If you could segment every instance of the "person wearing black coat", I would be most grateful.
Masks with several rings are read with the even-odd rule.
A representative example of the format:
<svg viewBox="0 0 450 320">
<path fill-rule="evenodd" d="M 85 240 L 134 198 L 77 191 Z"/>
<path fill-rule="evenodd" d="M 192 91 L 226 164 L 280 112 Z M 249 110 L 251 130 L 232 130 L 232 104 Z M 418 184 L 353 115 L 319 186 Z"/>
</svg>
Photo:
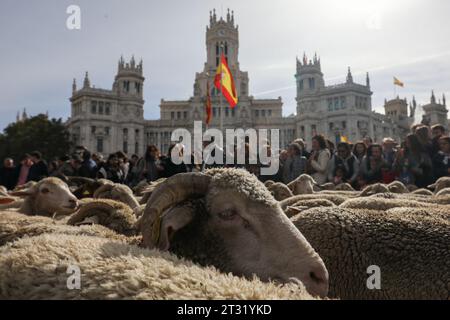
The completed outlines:
<svg viewBox="0 0 450 320">
<path fill-rule="evenodd" d="M 43 159 L 42 161 L 42 156 L 40 152 L 39 151 L 35 151 L 30 154 L 33 162 L 33 164 L 30 169 L 28 174 L 27 181 L 35 181 L 37 182 L 46 177 L 48 177 L 48 168 L 47 164 Z"/>
<path fill-rule="evenodd" d="M 18 173 L 17 169 L 14 165 L 14 161 L 10 158 L 6 158 L 4 161 L 4 165 L 3 166 L 0 170 L 0 185 L 1 185 L 5 186 L 8 190 L 12 190 L 16 186 L 18 178 Z"/>
</svg>

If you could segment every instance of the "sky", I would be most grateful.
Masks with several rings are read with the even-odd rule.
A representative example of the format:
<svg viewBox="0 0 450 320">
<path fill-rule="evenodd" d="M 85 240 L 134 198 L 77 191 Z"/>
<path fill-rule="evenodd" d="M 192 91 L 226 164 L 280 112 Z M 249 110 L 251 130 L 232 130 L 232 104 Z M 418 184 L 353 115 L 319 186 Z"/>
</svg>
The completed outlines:
<svg viewBox="0 0 450 320">
<path fill-rule="evenodd" d="M 396 89 L 397 94 L 410 101 L 414 94 L 419 105 L 429 103 L 432 89 L 440 100 L 444 92 L 450 100 L 450 0 L 316 0 L 312 1 L 296 0 L 191 0 L 187 1 L 177 0 L 69 0 L 0 0 L 0 131 L 15 120 L 17 112 L 26 108 L 28 115 L 48 112 L 51 117 L 67 119 L 70 114 L 70 98 L 73 77 L 81 87 L 85 71 L 89 71 L 91 85 L 110 90 L 117 70 L 117 62 L 122 54 L 127 61 L 133 54 L 144 61 L 144 109 L 145 119 L 158 119 L 160 100 L 184 100 L 192 96 L 195 72 L 201 72 L 206 59 L 205 32 L 209 19 L 209 11 L 215 8 L 218 14 L 226 15 L 227 7 L 234 11 L 240 39 L 239 58 L 241 70 L 249 72 L 250 94 L 257 98 L 276 98 L 281 96 L 283 101 L 283 114 L 287 116 L 296 112 L 295 63 L 296 56 L 302 57 L 305 51 L 311 58 L 316 51 L 320 57 L 326 85 L 344 82 L 349 65 L 355 82 L 365 83 L 365 72 L 370 73 L 373 109 L 382 113 L 384 99 L 394 98 L 393 75 L 405 82 L 405 87 Z M 66 27 L 67 9 L 71 5 L 78 5 L 81 10 L 81 30 L 70 30 Z"/>
</svg>

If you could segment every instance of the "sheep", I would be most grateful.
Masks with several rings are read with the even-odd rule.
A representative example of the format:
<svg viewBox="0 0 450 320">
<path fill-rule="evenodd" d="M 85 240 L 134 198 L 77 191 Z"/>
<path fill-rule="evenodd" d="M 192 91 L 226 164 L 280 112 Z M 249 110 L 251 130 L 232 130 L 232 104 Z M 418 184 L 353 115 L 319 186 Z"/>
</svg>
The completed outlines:
<svg viewBox="0 0 450 320">
<path fill-rule="evenodd" d="M 435 207 L 420 208 L 402 207 L 397 207 L 386 210 L 386 213 L 389 215 L 393 214 L 402 216 L 413 215 L 431 217 L 440 218 L 446 220 L 450 222 L 450 211 L 447 207 L 443 206 L 437 206 Z"/>
<path fill-rule="evenodd" d="M 328 200 L 335 204 L 335 205 L 339 205 L 348 199 L 345 197 L 340 195 L 332 194 L 324 194 L 320 193 L 318 194 L 312 194 L 296 195 L 292 197 L 286 199 L 280 202 L 280 207 L 284 210 L 289 206 L 291 206 L 300 201 L 307 200 L 323 199 Z"/>
<path fill-rule="evenodd" d="M 194 172 L 177 174 L 163 182 L 153 191 L 142 216 L 137 224 L 142 233 L 144 246 L 166 250 L 191 260 L 203 266 L 213 265 L 223 272 L 231 272 L 235 275 L 249 277 L 255 275 L 264 281 L 276 279 L 282 282 L 287 282 L 294 278 L 300 280 L 313 295 L 325 296 L 327 291 L 327 271 L 322 261 L 298 230 L 293 225 L 281 209 L 280 205 L 261 182 L 253 175 L 242 169 L 223 168 L 207 170 L 203 173 Z"/>
<path fill-rule="evenodd" d="M 266 180 L 264 183 L 264 185 L 268 188 L 275 183 L 273 180 Z"/>
<path fill-rule="evenodd" d="M 267 187 L 267 188 L 272 194 L 277 201 L 281 201 L 292 196 L 293 196 L 292 192 L 285 184 L 281 183 L 274 183 Z"/>
<path fill-rule="evenodd" d="M 93 194 L 93 198 L 100 199 L 100 198 L 105 199 L 110 199 L 122 202 L 126 204 L 132 209 L 134 209 L 140 205 L 134 196 L 132 190 L 127 186 L 123 184 L 115 183 L 106 183 L 99 187 Z"/>
<path fill-rule="evenodd" d="M 317 182 L 310 176 L 307 174 L 302 174 L 293 181 L 291 182 L 287 185 L 294 195 L 305 194 L 310 194 L 314 193 L 314 186 L 317 186 Z"/>
<path fill-rule="evenodd" d="M 92 197 L 97 189 L 106 184 L 113 184 L 113 182 L 107 179 L 95 179 L 83 177 L 75 176 L 66 177 L 67 182 L 69 185 L 74 195 L 79 199 L 87 198 L 88 197 Z"/>
<path fill-rule="evenodd" d="M 411 192 L 411 194 L 423 195 L 428 196 L 432 196 L 433 194 L 430 190 L 422 188 L 418 189 L 417 189 Z"/>
<path fill-rule="evenodd" d="M 441 189 L 437 192 L 436 191 L 436 196 L 449 195 L 450 195 L 450 187 L 445 188 Z"/>
<path fill-rule="evenodd" d="M 381 210 L 386 210 L 391 208 L 400 207 L 420 208 L 429 207 L 436 207 L 437 204 L 410 199 L 393 198 L 393 199 L 377 197 L 369 197 L 365 198 L 357 198 L 349 199 L 339 205 L 342 208 L 364 209 Z"/>
<path fill-rule="evenodd" d="M 66 225 L 63 220 L 59 221 L 54 220 L 48 217 L 38 216 L 29 216 L 13 211 L 4 211 L 0 213 L 0 247 L 23 237 L 31 237 L 46 233 L 77 235 L 83 235 L 96 236 L 120 240 L 127 243 L 140 243 L 140 237 L 128 237 L 118 234 L 110 229 L 100 225 L 85 225 L 77 227 Z"/>
<path fill-rule="evenodd" d="M 383 184 L 379 183 L 374 183 L 376 184 L 369 185 L 364 188 L 360 193 L 359 196 L 362 197 L 369 196 L 378 193 L 384 193 L 389 192 L 389 190 L 387 186 Z"/>
<path fill-rule="evenodd" d="M 77 212 L 71 215 L 67 222 L 68 225 L 79 225 L 89 223 L 87 224 L 93 223 L 102 225 L 123 235 L 132 236 L 137 234 L 138 232 L 135 226 L 137 220 L 131 208 L 127 205 L 121 202 L 107 199 L 97 199 L 83 204 Z"/>
<path fill-rule="evenodd" d="M 398 181 L 394 181 L 387 185 L 389 192 L 396 193 L 409 193 L 410 191 L 408 189 L 402 182 Z"/>
<path fill-rule="evenodd" d="M 49 177 L 43 179 L 37 183 L 30 184 L 29 188 L 23 188 L 9 193 L 12 196 L 24 197 L 24 201 L 20 205 L 19 212 L 30 215 L 52 215 L 56 212 L 63 214 L 69 214 L 73 212 L 77 209 L 79 204 L 77 199 L 70 191 L 66 183 L 58 178 L 53 177 Z M 5 206 L 0 206 L 0 210 L 5 209 Z"/>
<path fill-rule="evenodd" d="M 281 285 L 272 282 L 264 283 L 255 278 L 247 279 L 223 273 L 212 267 L 201 267 L 167 252 L 144 249 L 115 240 L 92 236 L 82 236 L 45 234 L 38 236 L 24 239 L 0 248 L 0 299 L 152 299 L 174 299 L 231 299 L 235 300 L 248 299 L 254 300 L 269 299 L 314 299 L 300 282 Z M 67 271 L 76 266 L 81 271 L 80 290 L 69 290 L 67 284 L 71 275 Z"/>
<path fill-rule="evenodd" d="M 415 191 L 419 189 L 416 185 L 412 184 L 409 184 L 406 186 L 409 191 L 411 192 Z"/>
<path fill-rule="evenodd" d="M 158 185 L 165 181 L 166 178 L 161 178 L 159 179 L 151 182 L 147 188 L 143 191 L 141 201 L 140 199 L 139 204 L 146 204 L 152 193 L 155 190 Z"/>
<path fill-rule="evenodd" d="M 324 207 L 310 209 L 302 212 L 291 219 L 298 229 L 302 232 L 325 261 L 330 274 L 329 298 L 357 299 L 449 299 L 450 277 L 450 222 L 439 218 L 416 215 L 408 215 L 407 211 L 396 214 L 378 210 L 362 210 Z M 369 266 L 376 266 L 380 267 L 381 290 L 368 290 Z"/>
<path fill-rule="evenodd" d="M 295 215 L 304 210 L 315 207 L 332 207 L 336 205 L 332 202 L 326 199 L 316 198 L 318 199 L 302 200 L 301 200 L 295 203 L 291 206 L 289 206 L 284 210 L 287 216 L 291 217 Z"/>
<path fill-rule="evenodd" d="M 355 191 L 355 189 L 348 183 L 342 183 L 337 185 L 336 184 L 335 190 L 338 191 Z"/>
<path fill-rule="evenodd" d="M 1 185 L 0 186 L 0 196 L 2 197 L 6 197 L 8 196 L 8 192 L 7 188 Z"/>
<path fill-rule="evenodd" d="M 145 178 L 144 180 L 140 181 L 137 185 L 133 187 L 133 191 L 136 196 L 142 196 L 145 189 L 150 186 L 150 185 Z"/>
<path fill-rule="evenodd" d="M 434 190 L 435 195 L 436 194 L 442 189 L 450 187 L 450 177 L 447 176 L 439 178 L 435 183 L 434 183 L 428 186 L 428 189 Z"/>
</svg>

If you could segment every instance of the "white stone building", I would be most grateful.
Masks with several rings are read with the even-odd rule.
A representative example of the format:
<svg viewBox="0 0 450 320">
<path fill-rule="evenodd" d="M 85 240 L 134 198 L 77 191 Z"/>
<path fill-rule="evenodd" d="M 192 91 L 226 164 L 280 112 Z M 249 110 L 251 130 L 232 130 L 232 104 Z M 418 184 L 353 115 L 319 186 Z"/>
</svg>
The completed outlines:
<svg viewBox="0 0 450 320">
<path fill-rule="evenodd" d="M 143 66 L 142 61 L 137 65 L 133 57 L 127 64 L 122 57 L 119 61 L 117 74 L 111 90 L 98 89 L 91 86 L 87 72 L 82 88 L 78 90 L 74 79 L 71 101 L 71 116 L 67 123 L 73 140 L 76 144 L 85 146 L 92 151 L 107 154 L 120 150 L 130 154 L 142 155 L 146 145 L 156 144 L 164 154 L 168 150 L 172 131 L 177 128 L 185 128 L 192 131 L 195 120 L 205 121 L 205 103 L 207 81 L 210 85 L 213 109 L 213 116 L 210 127 L 219 127 L 219 94 L 212 84 L 222 49 L 226 57 L 235 81 L 239 102 L 235 109 L 223 108 L 223 129 L 232 128 L 279 129 L 282 149 L 295 138 L 302 137 L 310 146 L 311 137 L 317 133 L 322 133 L 332 141 L 338 141 L 341 136 L 347 136 L 349 141 L 354 142 L 370 135 L 376 141 L 380 141 L 383 137 L 390 136 L 398 139 L 404 136 L 413 120 L 413 114 L 409 116 L 402 101 L 386 103 L 386 115 L 372 111 L 370 84 L 368 74 L 364 85 L 355 83 L 349 68 L 346 83 L 326 87 L 321 69 L 320 60 L 315 56 L 313 60 L 308 60 L 305 55 L 302 62 L 297 59 L 297 116 L 282 117 L 282 101 L 280 97 L 273 99 L 256 99 L 249 93 L 249 77 L 247 72 L 241 71 L 238 58 L 239 50 L 239 30 L 234 21 L 234 15 L 228 11 L 226 18 L 217 18 L 215 11 L 210 14 L 210 22 L 206 29 L 206 60 L 202 72 L 196 73 L 192 96 L 188 100 L 176 101 L 161 100 L 160 109 L 160 120 L 144 120 L 143 115 Z M 431 114 L 439 113 L 440 120 L 444 111 L 432 107 L 429 112 L 432 120 Z M 403 114 L 395 115 L 395 110 Z"/>
</svg>

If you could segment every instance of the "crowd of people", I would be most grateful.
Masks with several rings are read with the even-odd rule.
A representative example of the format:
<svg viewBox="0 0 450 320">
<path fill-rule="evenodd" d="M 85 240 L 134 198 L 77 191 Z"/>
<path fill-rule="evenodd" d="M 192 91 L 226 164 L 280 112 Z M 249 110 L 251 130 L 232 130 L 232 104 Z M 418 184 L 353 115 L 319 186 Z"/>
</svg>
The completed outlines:
<svg viewBox="0 0 450 320">
<path fill-rule="evenodd" d="M 131 187 L 136 186 L 141 180 L 154 181 L 163 177 L 169 177 L 178 173 L 193 171 L 201 171 L 207 168 L 218 166 L 229 166 L 245 168 L 263 181 L 270 179 L 287 184 L 305 173 L 311 175 L 319 185 L 329 182 L 336 184 L 347 183 L 359 190 L 370 184 L 377 183 L 389 183 L 397 179 L 407 185 L 413 184 L 420 188 L 425 187 L 443 176 L 450 176 L 450 137 L 445 134 L 445 128 L 439 124 L 430 128 L 425 125 L 413 125 L 410 133 L 400 145 L 390 138 L 384 138 L 381 144 L 374 143 L 369 136 L 356 143 L 341 142 L 336 145 L 321 135 L 313 136 L 311 143 L 311 149 L 307 149 L 307 143 L 301 138 L 294 140 L 286 149 L 280 151 L 277 173 L 269 176 L 260 174 L 262 167 L 271 163 L 245 164 L 241 165 L 194 164 L 176 164 L 170 156 L 176 147 L 175 153 L 182 156 L 185 149 L 181 143 L 171 145 L 166 156 L 162 155 L 155 145 L 148 146 L 143 157 L 135 154 L 129 157 L 121 151 L 111 154 L 105 160 L 101 154 L 93 153 L 81 146 L 76 147 L 74 153 L 46 162 L 39 151 L 24 154 L 16 166 L 12 158 L 6 158 L 0 171 L 0 184 L 10 190 L 29 181 L 37 181 L 48 176 L 78 176 L 90 178 L 105 178 L 114 182 L 126 184 Z M 247 159 L 249 152 L 248 141 L 244 146 Z M 271 153 L 271 146 L 267 145 L 267 152 Z"/>
</svg>

